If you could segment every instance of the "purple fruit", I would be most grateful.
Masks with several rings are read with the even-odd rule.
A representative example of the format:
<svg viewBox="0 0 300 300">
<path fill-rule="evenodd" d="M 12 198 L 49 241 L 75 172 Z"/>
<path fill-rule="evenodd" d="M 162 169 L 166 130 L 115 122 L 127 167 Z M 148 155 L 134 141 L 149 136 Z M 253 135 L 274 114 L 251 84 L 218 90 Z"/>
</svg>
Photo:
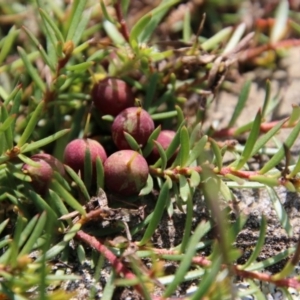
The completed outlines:
<svg viewBox="0 0 300 300">
<path fill-rule="evenodd" d="M 32 181 L 31 183 L 35 191 L 40 194 L 43 195 L 47 192 L 48 188 L 54 173 L 53 170 L 52 166 L 49 164 L 43 159 L 36 157 L 31 157 L 31 159 L 35 162 L 39 163 L 39 167 L 32 166 L 28 164 L 25 164 L 21 167 L 23 172 L 31 177 Z"/>
<path fill-rule="evenodd" d="M 123 133 L 126 132 L 133 136 L 137 142 L 142 148 L 146 143 L 154 128 L 154 123 L 151 117 L 148 112 L 144 110 L 140 107 L 131 107 L 122 111 L 115 119 L 112 125 L 112 138 L 115 144 L 119 150 L 125 149 L 129 149 L 131 148 L 128 143 Z"/>
<path fill-rule="evenodd" d="M 93 168 L 93 177 L 95 174 L 96 160 L 98 156 L 101 160 L 103 164 L 107 157 L 105 150 L 102 145 L 95 140 L 89 139 L 75 139 L 68 144 L 65 149 L 64 154 L 64 163 L 72 168 L 76 172 L 80 171 L 83 177 L 86 148 L 89 149 Z"/>
<path fill-rule="evenodd" d="M 108 157 L 104 164 L 104 170 L 105 184 L 106 188 L 112 192 L 126 196 L 137 195 L 140 191 L 145 185 L 147 181 L 149 170 L 148 165 L 144 157 L 137 152 L 132 150 L 122 150 L 114 153 Z"/>
<path fill-rule="evenodd" d="M 94 104 L 101 114 L 109 114 L 115 116 L 119 114 L 123 110 L 134 105 L 134 96 L 130 88 L 127 83 L 119 79 L 113 78 L 105 78 L 105 79 L 97 82 L 94 85 L 91 92 L 91 96 Z"/>
<path fill-rule="evenodd" d="M 165 151 L 167 149 L 174 138 L 176 133 L 175 131 L 169 130 L 162 130 L 156 140 L 162 147 Z M 147 157 L 147 161 L 151 164 L 155 163 L 160 157 L 160 155 L 156 146 L 155 144 L 153 148 L 153 149 L 149 156 Z M 173 156 L 169 159 L 169 163 L 172 163 L 174 160 L 178 151 L 178 149 Z"/>
</svg>

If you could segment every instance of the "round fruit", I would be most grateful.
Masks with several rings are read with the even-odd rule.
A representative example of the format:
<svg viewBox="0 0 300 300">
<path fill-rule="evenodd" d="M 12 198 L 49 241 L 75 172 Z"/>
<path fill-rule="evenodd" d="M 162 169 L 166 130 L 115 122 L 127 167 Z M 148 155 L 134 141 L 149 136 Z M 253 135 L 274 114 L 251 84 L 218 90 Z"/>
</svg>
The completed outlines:
<svg viewBox="0 0 300 300">
<path fill-rule="evenodd" d="M 63 176 L 65 175 L 65 171 L 64 166 L 58 159 L 51 155 L 46 153 L 40 153 L 32 156 L 31 159 L 36 158 L 34 159 L 39 159 L 43 160 L 49 164 L 52 168 L 53 170 L 58 172 L 59 173 Z"/>
<path fill-rule="evenodd" d="M 149 172 L 149 168 L 147 163 L 143 156 L 137 152 L 132 150 L 122 150 L 114 153 L 108 157 L 104 164 L 105 185 L 110 191 L 126 196 L 137 195 L 140 191 L 146 184 Z"/>
<path fill-rule="evenodd" d="M 40 158 L 36 157 L 31 157 L 31 159 L 35 162 L 39 163 L 39 167 L 36 167 L 25 163 L 22 167 L 22 171 L 26 174 L 27 174 L 31 177 L 32 181 L 31 183 L 35 191 L 40 194 L 43 195 L 47 192 L 48 188 L 54 173 L 52 167 L 44 160 Z"/>
<path fill-rule="evenodd" d="M 89 149 L 93 168 L 93 177 L 95 174 L 96 160 L 98 156 L 101 160 L 103 164 L 107 157 L 105 150 L 101 144 L 94 140 L 90 139 L 75 139 L 68 144 L 65 149 L 64 154 L 64 163 L 72 168 L 76 172 L 80 171 L 83 177 L 85 158 L 86 150 Z"/>
<path fill-rule="evenodd" d="M 91 92 L 91 96 L 94 104 L 101 114 L 107 114 L 115 116 L 119 114 L 123 110 L 134 105 L 134 96 L 130 88 L 127 83 L 119 79 L 113 78 L 106 78 L 103 80 L 101 80 L 94 84 Z"/>
<path fill-rule="evenodd" d="M 154 123 L 151 117 L 148 112 L 144 110 L 140 107 L 131 107 L 122 111 L 115 119 L 112 125 L 112 137 L 115 144 L 120 150 L 125 149 L 129 149 L 131 148 L 126 139 L 123 132 L 127 132 L 133 137 L 142 148 L 146 143 L 154 128 Z"/>
<path fill-rule="evenodd" d="M 156 140 L 162 147 L 165 151 L 167 149 L 174 138 L 176 132 L 171 130 L 162 130 L 158 136 Z M 151 164 L 155 163 L 160 157 L 160 155 L 156 146 L 155 144 L 153 148 L 153 149 L 149 156 L 147 157 L 147 161 Z M 172 163 L 174 160 L 178 151 L 176 151 L 174 155 L 170 158 L 169 163 Z"/>
</svg>

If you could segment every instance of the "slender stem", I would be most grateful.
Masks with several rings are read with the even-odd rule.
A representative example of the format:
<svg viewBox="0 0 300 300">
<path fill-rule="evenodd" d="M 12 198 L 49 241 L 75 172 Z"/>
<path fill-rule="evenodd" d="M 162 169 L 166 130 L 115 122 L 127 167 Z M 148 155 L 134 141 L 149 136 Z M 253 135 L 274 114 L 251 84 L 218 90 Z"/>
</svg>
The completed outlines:
<svg viewBox="0 0 300 300">
<path fill-rule="evenodd" d="M 129 43 L 129 31 L 125 20 L 123 16 L 121 5 L 121 1 L 119 0 L 117 0 L 115 4 L 114 3 L 114 8 L 115 8 L 118 21 L 119 22 L 121 27 L 120 28 L 120 32 L 126 41 Z"/>
</svg>

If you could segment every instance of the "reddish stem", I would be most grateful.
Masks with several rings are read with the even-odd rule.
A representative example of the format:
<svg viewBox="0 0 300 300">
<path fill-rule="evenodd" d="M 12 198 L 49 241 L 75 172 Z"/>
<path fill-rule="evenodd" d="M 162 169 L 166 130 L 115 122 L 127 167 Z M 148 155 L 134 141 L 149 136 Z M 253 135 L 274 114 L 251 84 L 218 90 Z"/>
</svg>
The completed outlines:
<svg viewBox="0 0 300 300">
<path fill-rule="evenodd" d="M 232 269 L 236 276 L 240 276 L 244 278 L 257 279 L 261 281 L 263 281 L 275 284 L 276 286 L 285 287 L 292 287 L 296 289 L 300 289 L 300 281 L 295 278 L 291 278 L 279 279 L 277 280 L 272 277 L 274 276 L 269 274 L 263 273 L 244 270 L 241 270 L 238 265 L 234 265 Z M 197 256 L 192 259 L 193 264 L 196 264 L 203 267 L 207 267 L 211 266 L 211 261 L 205 257 L 201 256 Z M 156 254 L 159 255 L 174 255 L 179 254 L 175 251 L 163 249 L 153 249 Z M 298 253 L 294 255 L 298 258 L 300 254 L 297 252 Z M 222 265 L 223 269 L 227 267 L 226 265 Z M 300 242 L 298 244 L 300 245 Z"/>
<path fill-rule="evenodd" d="M 291 287 L 296 289 L 300 289 L 300 281 L 295 278 L 287 278 L 283 279 L 275 280 L 271 277 L 274 275 L 270 275 L 265 273 L 257 272 L 253 272 L 244 270 L 240 270 L 237 266 L 234 266 L 234 270 L 235 274 L 244 278 L 257 279 L 265 282 L 272 283 L 279 287 Z"/>
<path fill-rule="evenodd" d="M 125 278 L 130 279 L 135 279 L 136 277 L 132 272 L 128 270 L 126 266 L 116 257 L 114 253 L 109 250 L 105 245 L 94 237 L 88 234 L 81 230 L 77 232 L 76 237 L 90 246 L 105 256 L 106 259 L 110 262 L 116 273 L 120 274 L 120 273 L 124 275 Z"/>
<path fill-rule="evenodd" d="M 255 171 L 249 171 L 239 170 L 235 170 L 230 167 L 225 167 L 220 170 L 219 174 L 224 176 L 228 174 L 231 174 L 236 176 L 240 178 L 249 179 L 253 176 L 258 175 L 259 173 Z"/>
<path fill-rule="evenodd" d="M 129 43 L 129 32 L 125 19 L 124 19 L 121 7 L 121 3 L 120 0 L 118 0 L 114 5 L 114 6 L 116 13 L 118 21 L 119 22 L 121 27 L 120 28 L 120 32 L 126 41 Z"/>
<path fill-rule="evenodd" d="M 235 132 L 239 129 L 237 128 L 225 128 L 218 131 L 214 132 L 213 137 L 222 138 L 234 137 L 235 136 Z M 281 121 L 274 121 L 270 122 L 262 123 L 260 126 L 260 131 L 261 133 L 265 133 L 269 131 Z M 296 125 L 294 124 L 289 124 L 288 122 L 288 118 L 286 118 L 286 122 L 283 124 L 281 128 L 292 128 Z"/>
<path fill-rule="evenodd" d="M 258 56 L 262 53 L 268 50 L 275 50 L 279 48 L 286 48 L 298 46 L 300 45 L 300 40 L 298 39 L 286 39 L 288 40 L 283 40 L 278 42 L 274 44 L 268 44 L 249 49 L 244 51 L 240 53 L 239 61 L 243 62 L 248 61 Z"/>
</svg>

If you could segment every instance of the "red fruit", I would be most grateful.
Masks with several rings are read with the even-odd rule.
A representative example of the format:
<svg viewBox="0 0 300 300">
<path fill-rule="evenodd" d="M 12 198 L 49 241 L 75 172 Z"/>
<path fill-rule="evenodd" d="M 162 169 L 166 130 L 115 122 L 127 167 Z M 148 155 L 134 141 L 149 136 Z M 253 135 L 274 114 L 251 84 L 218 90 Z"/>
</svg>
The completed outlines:
<svg viewBox="0 0 300 300">
<path fill-rule="evenodd" d="M 34 159 L 39 159 L 43 160 L 49 164 L 52 168 L 53 170 L 58 172 L 59 173 L 63 176 L 65 175 L 65 170 L 63 165 L 58 159 L 51 155 L 46 153 L 40 153 L 32 156 L 31 159 L 36 158 Z"/>
<path fill-rule="evenodd" d="M 134 105 L 134 96 L 130 88 L 127 83 L 119 79 L 113 78 L 105 78 L 105 79 L 97 82 L 94 85 L 91 92 L 91 96 L 94 104 L 101 114 L 109 114 L 115 116 L 119 114 L 123 110 Z"/>
<path fill-rule="evenodd" d="M 44 160 L 40 158 L 36 157 L 31 157 L 31 159 L 35 162 L 39 163 L 39 167 L 32 166 L 28 164 L 23 164 L 22 169 L 23 172 L 31 177 L 32 181 L 31 183 L 35 191 L 43 196 L 47 191 L 50 183 L 53 176 L 53 168 Z"/>
<path fill-rule="evenodd" d="M 93 176 L 95 175 L 96 161 L 97 157 L 101 157 L 100 158 L 103 164 L 107 157 L 105 150 L 101 144 L 94 140 L 90 139 L 75 139 L 68 144 L 65 149 L 64 154 L 64 163 L 72 168 L 76 172 L 80 171 L 82 176 L 84 171 L 85 154 L 87 149 L 89 149 L 93 168 Z"/>
<path fill-rule="evenodd" d="M 139 193 L 141 189 L 145 186 L 148 177 L 149 171 L 148 165 L 144 157 L 137 152 L 132 150 L 122 150 L 114 153 L 108 157 L 104 164 L 105 185 L 110 191 L 126 196 L 135 195 Z"/>
<path fill-rule="evenodd" d="M 122 111 L 115 119 L 112 125 L 112 138 L 115 144 L 120 150 L 125 149 L 129 149 L 131 148 L 128 143 L 123 133 L 126 132 L 133 136 L 137 143 L 142 147 L 145 145 L 149 137 L 154 129 L 154 123 L 151 117 L 148 112 L 144 110 L 140 107 L 131 107 Z"/>
<path fill-rule="evenodd" d="M 156 140 L 162 147 L 165 151 L 168 148 L 174 137 L 176 133 L 175 131 L 169 130 L 162 130 Z M 155 163 L 160 157 L 157 147 L 154 145 L 153 149 L 149 156 L 147 157 L 147 161 L 151 164 Z M 170 158 L 169 163 L 172 163 L 174 160 L 178 151 L 176 151 L 176 153 Z"/>
</svg>

